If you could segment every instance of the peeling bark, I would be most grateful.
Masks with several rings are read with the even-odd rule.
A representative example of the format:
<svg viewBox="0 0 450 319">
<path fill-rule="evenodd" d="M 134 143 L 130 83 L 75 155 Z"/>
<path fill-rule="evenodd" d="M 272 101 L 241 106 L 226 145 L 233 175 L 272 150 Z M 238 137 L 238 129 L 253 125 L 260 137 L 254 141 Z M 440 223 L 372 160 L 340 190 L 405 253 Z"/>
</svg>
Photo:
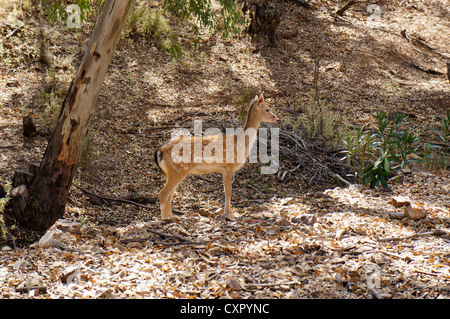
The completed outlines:
<svg viewBox="0 0 450 319">
<path fill-rule="evenodd" d="M 35 178 L 30 186 L 20 185 L 12 199 L 13 211 L 20 224 L 28 228 L 43 231 L 52 225 L 55 221 L 63 216 L 67 198 L 81 150 L 82 144 L 88 129 L 89 121 L 92 116 L 102 83 L 111 60 L 113 52 L 134 1 L 135 0 L 108 0 L 105 5 L 93 31 L 89 44 L 78 71 L 70 87 L 63 103 L 56 128 L 46 150 Z"/>
</svg>

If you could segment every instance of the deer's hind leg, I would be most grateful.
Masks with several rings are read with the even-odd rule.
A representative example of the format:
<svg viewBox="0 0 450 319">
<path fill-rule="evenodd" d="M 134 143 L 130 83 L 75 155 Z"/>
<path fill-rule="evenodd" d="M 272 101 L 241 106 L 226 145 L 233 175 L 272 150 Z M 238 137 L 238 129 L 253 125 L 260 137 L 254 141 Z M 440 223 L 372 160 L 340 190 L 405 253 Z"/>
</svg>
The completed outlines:
<svg viewBox="0 0 450 319">
<path fill-rule="evenodd" d="M 165 185 L 159 194 L 159 197 L 161 209 L 161 219 L 169 219 L 173 216 L 172 213 L 172 203 L 173 195 L 178 185 L 186 178 L 187 174 L 185 173 L 176 173 L 167 175 L 167 180 Z"/>
</svg>

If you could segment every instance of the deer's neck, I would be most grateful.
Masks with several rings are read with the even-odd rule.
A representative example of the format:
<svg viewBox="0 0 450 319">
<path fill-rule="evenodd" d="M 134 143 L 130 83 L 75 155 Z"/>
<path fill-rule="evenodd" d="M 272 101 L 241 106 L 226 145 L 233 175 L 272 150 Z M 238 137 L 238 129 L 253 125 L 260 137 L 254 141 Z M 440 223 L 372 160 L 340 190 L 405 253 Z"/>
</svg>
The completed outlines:
<svg viewBox="0 0 450 319">
<path fill-rule="evenodd" d="M 251 112 L 250 111 L 247 117 L 246 123 L 244 127 L 244 131 L 246 131 L 250 128 L 257 130 L 258 130 L 260 124 L 260 120 L 253 116 Z"/>
<path fill-rule="evenodd" d="M 244 132 L 245 147 L 245 151 L 246 157 L 248 157 L 250 150 L 255 142 L 256 142 L 257 134 L 258 129 L 260 125 L 260 119 L 256 118 L 249 112 L 246 123 L 244 127 Z"/>
</svg>

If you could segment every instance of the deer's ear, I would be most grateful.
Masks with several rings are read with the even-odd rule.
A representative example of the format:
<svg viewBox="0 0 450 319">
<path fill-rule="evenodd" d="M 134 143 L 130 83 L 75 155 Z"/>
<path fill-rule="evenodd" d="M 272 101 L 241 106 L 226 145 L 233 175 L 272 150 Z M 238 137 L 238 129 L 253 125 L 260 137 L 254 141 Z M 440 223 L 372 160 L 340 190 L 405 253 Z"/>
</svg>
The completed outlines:
<svg viewBox="0 0 450 319">
<path fill-rule="evenodd" d="M 250 102 L 250 104 L 249 102 L 250 107 L 254 105 L 254 104 L 258 104 L 259 97 L 257 96 L 259 95 L 255 95 L 255 96 Z"/>
<path fill-rule="evenodd" d="M 263 102 L 264 102 L 264 98 L 262 94 L 259 96 L 258 102 L 257 103 L 259 104 Z"/>
</svg>

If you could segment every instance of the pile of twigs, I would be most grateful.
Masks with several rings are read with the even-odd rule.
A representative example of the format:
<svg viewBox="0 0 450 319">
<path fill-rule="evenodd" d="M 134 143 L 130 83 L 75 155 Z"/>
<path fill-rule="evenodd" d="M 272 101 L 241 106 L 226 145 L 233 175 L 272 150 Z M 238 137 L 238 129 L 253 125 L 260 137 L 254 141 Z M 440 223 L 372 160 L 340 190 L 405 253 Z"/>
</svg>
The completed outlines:
<svg viewBox="0 0 450 319">
<path fill-rule="evenodd" d="M 280 169 L 278 175 L 282 181 L 289 175 L 294 175 L 306 182 L 308 186 L 313 185 L 320 185 L 336 183 L 336 182 L 347 185 L 350 185 L 353 181 L 350 175 L 351 169 L 342 158 L 343 156 L 342 150 L 331 146 L 329 142 L 322 137 L 318 137 L 313 139 L 306 139 L 293 131 L 280 130 L 279 134 L 280 142 L 279 150 L 280 152 Z"/>
</svg>

